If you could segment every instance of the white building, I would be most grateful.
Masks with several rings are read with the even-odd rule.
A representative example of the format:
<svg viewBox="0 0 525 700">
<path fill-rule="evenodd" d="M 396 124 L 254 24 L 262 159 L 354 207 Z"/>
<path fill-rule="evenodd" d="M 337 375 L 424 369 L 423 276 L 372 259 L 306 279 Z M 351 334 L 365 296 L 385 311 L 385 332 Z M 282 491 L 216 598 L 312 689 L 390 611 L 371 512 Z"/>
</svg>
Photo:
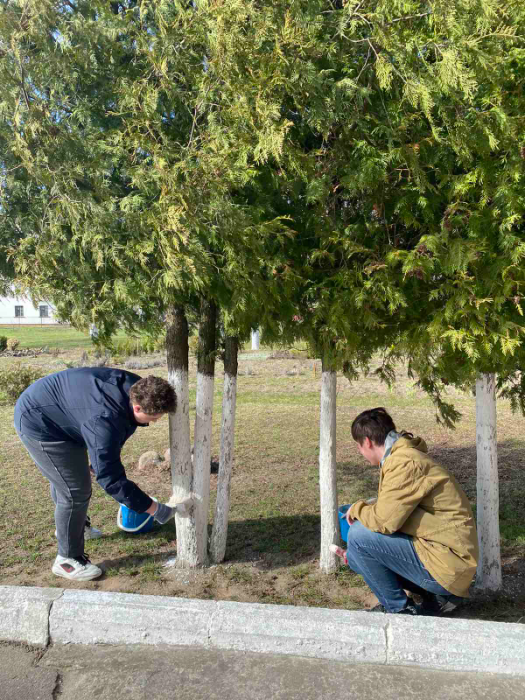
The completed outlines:
<svg viewBox="0 0 525 700">
<path fill-rule="evenodd" d="M 55 317 L 55 309 L 49 302 L 44 301 L 33 304 L 27 297 L 10 296 L 0 297 L 0 325 L 42 325 L 57 324 L 58 322 Z"/>
</svg>

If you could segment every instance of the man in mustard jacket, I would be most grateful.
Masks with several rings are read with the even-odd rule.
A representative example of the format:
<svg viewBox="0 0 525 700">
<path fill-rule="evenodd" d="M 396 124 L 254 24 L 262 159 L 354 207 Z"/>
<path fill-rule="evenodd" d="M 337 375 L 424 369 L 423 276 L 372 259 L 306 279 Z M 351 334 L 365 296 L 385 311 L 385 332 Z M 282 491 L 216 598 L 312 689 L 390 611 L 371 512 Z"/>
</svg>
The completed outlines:
<svg viewBox="0 0 525 700">
<path fill-rule="evenodd" d="M 383 407 L 362 412 L 352 423 L 352 434 L 359 451 L 368 462 L 380 467 L 378 496 L 375 502 L 360 500 L 354 503 L 347 513 L 349 528 L 346 560 L 350 568 L 361 574 L 381 603 L 372 610 L 391 613 L 439 615 L 453 611 L 469 594 L 468 590 L 476 571 L 478 555 L 478 541 L 472 509 L 464 492 L 453 475 L 430 458 L 424 440 L 407 432 L 398 433 L 390 416 Z M 418 607 L 404 590 L 420 595 L 424 601 Z M 344 557 L 344 549 L 336 552 Z"/>
</svg>

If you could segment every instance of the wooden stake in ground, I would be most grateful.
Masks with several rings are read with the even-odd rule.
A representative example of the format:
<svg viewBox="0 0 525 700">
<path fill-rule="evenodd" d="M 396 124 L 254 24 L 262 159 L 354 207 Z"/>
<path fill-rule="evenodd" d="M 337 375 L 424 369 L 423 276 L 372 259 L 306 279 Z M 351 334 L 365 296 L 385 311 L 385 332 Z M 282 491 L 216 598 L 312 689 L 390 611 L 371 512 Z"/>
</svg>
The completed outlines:
<svg viewBox="0 0 525 700">
<path fill-rule="evenodd" d="M 477 454 L 477 524 L 480 554 L 476 577 L 476 587 L 491 590 L 500 589 L 502 581 L 499 520 L 499 482 L 497 454 L 496 383 L 496 374 L 481 374 L 476 382 L 476 432 Z"/>
<path fill-rule="evenodd" d="M 177 396 L 177 408 L 175 413 L 169 415 L 170 450 L 173 497 L 177 503 L 191 497 L 193 486 L 193 469 L 191 457 L 189 410 L 188 365 L 188 325 L 183 307 L 176 307 L 168 313 L 166 343 L 168 370 L 168 379 L 174 388 Z M 197 550 L 194 508 L 186 519 L 176 515 L 175 519 L 177 534 L 177 564 L 183 567 L 196 567 L 197 557 Z"/>
<path fill-rule="evenodd" d="M 192 495 L 195 500 L 195 519 L 197 551 L 196 556 L 196 565 L 208 565 L 208 519 L 210 484 L 210 469 L 213 407 L 215 355 L 216 347 L 216 323 L 217 309 L 213 302 L 204 299 L 201 306 L 201 319 L 199 335 L 196 400 L 196 409 L 194 439 L 194 482 Z"/>
<path fill-rule="evenodd" d="M 337 556 L 329 550 L 330 545 L 337 543 L 339 538 L 338 527 L 337 500 L 336 465 L 336 400 L 337 372 L 325 366 L 324 360 L 322 366 L 321 392 L 319 467 L 321 526 L 320 557 L 320 569 L 327 574 L 337 571 L 338 565 Z"/>
<path fill-rule="evenodd" d="M 210 554 L 213 561 L 218 563 L 224 560 L 227 540 L 231 477 L 234 453 L 234 446 L 238 361 L 238 338 L 227 336 L 224 359 L 224 382 L 222 408 L 222 417 L 219 468 L 217 484 L 217 494 L 214 520 L 210 544 Z"/>
</svg>

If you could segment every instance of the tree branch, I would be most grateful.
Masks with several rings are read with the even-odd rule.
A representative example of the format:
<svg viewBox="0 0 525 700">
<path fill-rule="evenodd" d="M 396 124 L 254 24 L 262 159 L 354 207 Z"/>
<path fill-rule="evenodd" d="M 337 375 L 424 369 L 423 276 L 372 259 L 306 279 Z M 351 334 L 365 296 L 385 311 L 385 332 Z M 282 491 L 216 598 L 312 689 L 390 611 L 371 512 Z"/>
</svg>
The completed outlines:
<svg viewBox="0 0 525 700">
<path fill-rule="evenodd" d="M 412 19 L 424 17 L 433 14 L 432 10 L 427 12 L 398 18 L 397 18 L 391 21 L 381 25 L 378 25 L 382 27 L 388 26 L 397 22 L 406 21 Z"/>
</svg>

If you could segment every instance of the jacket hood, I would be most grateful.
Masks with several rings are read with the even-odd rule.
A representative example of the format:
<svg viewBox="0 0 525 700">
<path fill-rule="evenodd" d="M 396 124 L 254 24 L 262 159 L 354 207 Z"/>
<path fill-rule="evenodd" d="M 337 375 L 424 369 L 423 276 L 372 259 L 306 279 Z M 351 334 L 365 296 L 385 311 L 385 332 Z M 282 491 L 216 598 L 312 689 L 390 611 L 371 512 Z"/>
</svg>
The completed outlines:
<svg viewBox="0 0 525 700">
<path fill-rule="evenodd" d="M 390 454 L 392 454 L 397 450 L 402 448 L 406 448 L 415 449 L 423 453 L 428 453 L 428 448 L 425 440 L 420 437 L 410 437 L 406 434 L 404 434 L 396 441 L 392 447 Z"/>
</svg>

